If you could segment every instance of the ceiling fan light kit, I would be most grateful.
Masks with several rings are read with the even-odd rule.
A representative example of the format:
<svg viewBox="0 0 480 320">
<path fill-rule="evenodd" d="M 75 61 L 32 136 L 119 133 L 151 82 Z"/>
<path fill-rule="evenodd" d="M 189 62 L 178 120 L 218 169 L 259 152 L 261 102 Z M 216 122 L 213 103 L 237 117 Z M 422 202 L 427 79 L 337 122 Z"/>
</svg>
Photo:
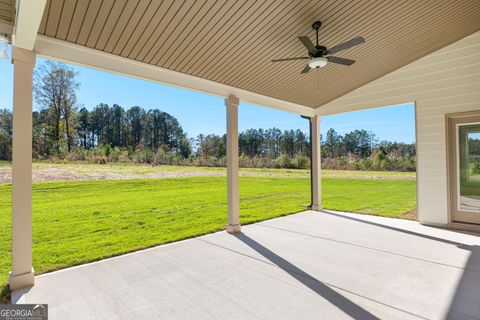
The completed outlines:
<svg viewBox="0 0 480 320">
<path fill-rule="evenodd" d="M 328 61 L 326 58 L 321 57 L 319 58 L 313 58 L 308 64 L 308 66 L 312 69 L 316 69 L 321 68 L 327 65 Z"/>
<path fill-rule="evenodd" d="M 316 44 L 315 46 L 308 36 L 297 37 L 307 50 L 308 56 L 302 57 L 293 57 L 289 58 L 273 59 L 272 62 L 280 62 L 296 60 L 310 60 L 301 72 L 303 74 L 308 72 L 312 69 L 318 69 L 326 66 L 329 62 L 349 66 L 356 62 L 354 60 L 333 56 L 333 55 L 339 52 L 356 46 L 365 42 L 364 37 L 357 37 L 328 49 L 328 48 L 322 45 L 319 45 L 319 30 L 322 24 L 320 21 L 315 21 L 312 26 L 316 33 Z"/>
</svg>

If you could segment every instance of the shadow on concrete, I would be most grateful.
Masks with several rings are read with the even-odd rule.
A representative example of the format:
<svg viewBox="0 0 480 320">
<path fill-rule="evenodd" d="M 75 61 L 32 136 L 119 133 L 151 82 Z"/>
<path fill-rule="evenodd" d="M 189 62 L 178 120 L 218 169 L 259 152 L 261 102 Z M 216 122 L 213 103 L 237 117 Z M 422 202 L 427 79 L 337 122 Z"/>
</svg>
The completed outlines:
<svg viewBox="0 0 480 320">
<path fill-rule="evenodd" d="M 480 247 L 476 245 L 470 245 L 450 240 L 423 234 L 416 232 L 377 223 L 339 214 L 334 212 L 323 210 L 322 213 L 337 217 L 388 229 L 406 234 L 444 243 L 456 246 L 459 248 L 470 251 L 469 259 L 463 268 L 463 273 L 451 302 L 447 313 L 444 319 L 480 319 Z M 448 231 L 462 233 L 464 232 L 448 229 Z"/>
<path fill-rule="evenodd" d="M 475 246 L 471 248 L 471 253 L 467 262 L 461 278 L 457 286 L 456 291 L 453 297 L 447 314 L 445 319 L 480 319 L 480 272 L 471 270 L 480 267 L 480 246 Z"/>
<path fill-rule="evenodd" d="M 322 209 L 321 213 L 333 216 L 344 219 L 352 220 L 358 222 L 375 226 L 407 234 L 424 238 L 445 243 L 458 246 L 462 248 L 469 245 L 466 245 L 458 242 L 432 236 L 404 229 L 378 223 L 357 218 L 340 214 L 331 211 L 323 210 Z"/>
<path fill-rule="evenodd" d="M 32 286 L 30 286 L 25 288 L 16 290 L 12 292 L 11 297 L 11 303 L 14 304 L 24 304 L 26 303 L 25 298 L 26 294 L 32 289 Z"/>
<path fill-rule="evenodd" d="M 354 319 L 380 319 L 369 312 L 321 282 L 315 278 L 278 255 L 241 232 L 240 234 L 235 234 L 235 237 L 267 259 L 272 263 L 280 268 L 304 285 L 334 305 Z M 317 316 L 321 319 L 321 314 Z"/>
</svg>

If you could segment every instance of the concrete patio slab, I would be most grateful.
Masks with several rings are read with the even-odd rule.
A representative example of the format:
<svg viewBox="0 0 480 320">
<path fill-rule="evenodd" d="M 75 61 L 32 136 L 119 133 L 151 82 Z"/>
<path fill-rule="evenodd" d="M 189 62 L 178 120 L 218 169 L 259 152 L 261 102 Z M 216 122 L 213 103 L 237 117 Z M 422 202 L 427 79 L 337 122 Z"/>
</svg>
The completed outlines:
<svg viewBox="0 0 480 320">
<path fill-rule="evenodd" d="M 428 227 L 409 221 L 328 211 L 320 212 L 308 211 L 301 213 L 242 227 L 243 234 L 232 235 L 221 232 L 38 276 L 34 287 L 14 294 L 13 298 L 16 303 L 49 303 L 50 319 L 351 319 L 480 319 L 480 237 L 470 234 Z"/>
</svg>

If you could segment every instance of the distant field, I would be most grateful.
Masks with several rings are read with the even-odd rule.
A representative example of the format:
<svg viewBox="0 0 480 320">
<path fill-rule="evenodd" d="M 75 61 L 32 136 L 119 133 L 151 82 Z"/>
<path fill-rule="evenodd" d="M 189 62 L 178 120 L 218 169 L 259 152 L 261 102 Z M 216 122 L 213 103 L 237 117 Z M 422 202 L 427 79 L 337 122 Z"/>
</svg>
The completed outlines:
<svg viewBox="0 0 480 320">
<path fill-rule="evenodd" d="M 131 180 L 110 180 L 105 177 L 99 179 L 108 181 L 62 181 L 33 183 L 33 262 L 35 269 L 39 273 L 84 263 L 148 247 L 220 230 L 225 226 L 227 213 L 225 168 L 108 166 L 102 165 L 67 165 L 35 164 L 36 170 L 63 170 L 77 174 L 103 174 L 103 170 L 115 172 L 117 178 L 127 176 Z M 324 208 L 394 217 L 411 218 L 416 205 L 414 174 L 409 173 L 325 171 L 322 182 L 323 202 Z M 309 174 L 307 170 L 243 169 L 240 181 L 241 209 L 241 223 L 245 224 L 272 218 L 304 210 L 310 201 L 310 187 Z M 5 283 L 10 269 L 11 223 L 11 184 L 3 183 L 0 188 L 0 284 Z M 135 179 L 141 175 L 149 177 L 152 173 L 157 174 L 175 172 L 177 178 L 149 179 Z M 219 176 L 202 175 L 182 177 L 181 170 L 186 172 L 215 173 Z M 9 165 L 3 165 L 0 169 L 9 171 Z M 61 175 L 52 174 L 50 178 L 58 179 Z"/>
<path fill-rule="evenodd" d="M 206 176 L 226 176 L 226 168 L 212 167 L 176 166 L 160 166 L 109 164 L 105 165 L 95 164 L 69 164 L 47 163 L 35 162 L 33 165 L 33 178 L 34 182 L 53 181 L 104 180 L 119 180 L 138 179 L 161 178 L 180 178 Z M 406 179 L 415 180 L 415 172 L 360 171 L 334 170 L 322 170 L 322 176 L 326 178 L 334 177 L 339 178 L 391 179 Z M 296 169 L 270 169 L 262 168 L 258 169 L 246 168 L 240 168 L 240 176 L 271 177 L 309 177 L 309 171 Z M 4 162 L 0 162 L 0 184 L 11 182 L 11 167 L 9 163 Z"/>
</svg>

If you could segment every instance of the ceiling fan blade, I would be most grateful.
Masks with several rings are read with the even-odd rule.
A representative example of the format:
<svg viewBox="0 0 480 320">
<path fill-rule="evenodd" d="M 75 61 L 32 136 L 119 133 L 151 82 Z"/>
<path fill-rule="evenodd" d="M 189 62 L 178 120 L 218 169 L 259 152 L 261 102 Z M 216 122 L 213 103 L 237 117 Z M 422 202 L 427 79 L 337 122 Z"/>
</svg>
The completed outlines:
<svg viewBox="0 0 480 320">
<path fill-rule="evenodd" d="M 304 74 L 310 71 L 310 69 L 311 69 L 309 65 L 307 64 L 303 70 L 302 69 L 301 74 Z"/>
<path fill-rule="evenodd" d="M 330 62 L 335 63 L 348 66 L 353 65 L 351 64 L 355 63 L 355 60 L 348 59 L 339 57 L 331 56 L 330 56 L 326 59 Z"/>
<path fill-rule="evenodd" d="M 305 36 L 303 36 L 298 37 L 298 38 L 307 49 L 309 53 L 316 53 L 317 51 L 317 50 L 309 37 Z"/>
<path fill-rule="evenodd" d="M 290 57 L 292 58 L 288 58 L 274 59 L 270 61 L 272 62 L 280 62 L 284 61 L 299 60 L 309 59 L 309 57 Z"/>
<path fill-rule="evenodd" d="M 363 43 L 365 42 L 365 39 L 362 37 L 358 37 L 337 45 L 329 49 L 328 50 L 329 54 L 334 54 L 339 52 L 350 48 Z"/>
</svg>

